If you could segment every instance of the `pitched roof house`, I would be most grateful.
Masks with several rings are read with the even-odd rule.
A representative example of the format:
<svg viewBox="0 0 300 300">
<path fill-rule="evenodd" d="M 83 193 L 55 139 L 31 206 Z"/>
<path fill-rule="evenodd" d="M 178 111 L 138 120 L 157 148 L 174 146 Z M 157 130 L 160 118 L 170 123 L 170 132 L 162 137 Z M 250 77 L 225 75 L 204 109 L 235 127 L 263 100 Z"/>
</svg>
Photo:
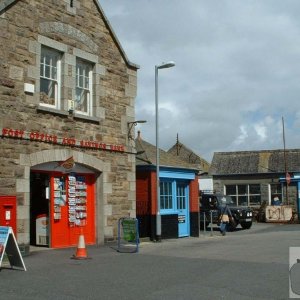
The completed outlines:
<svg viewBox="0 0 300 300">
<path fill-rule="evenodd" d="M 257 174 L 274 173 L 283 174 L 287 171 L 292 173 L 300 171 L 300 149 L 291 149 L 286 151 L 280 150 L 249 151 L 229 152 L 215 152 L 210 169 L 210 173 L 213 175 L 244 174 Z"/>
<path fill-rule="evenodd" d="M 65 247 L 77 245 L 79 227 L 83 228 L 87 244 L 102 244 L 108 240 L 117 239 L 118 219 L 125 216 L 135 217 L 135 155 L 127 134 L 127 123 L 134 121 L 138 66 L 129 60 L 102 9 L 98 1 L 90 0 L 36 0 L 24 1 L 0 0 L 0 166 L 0 213 L 5 204 L 10 201 L 11 216 L 9 224 L 13 227 L 18 242 L 27 253 L 30 245 L 42 245 L 54 248 Z M 40 224 L 49 224 L 47 230 L 40 231 Z"/>
<path fill-rule="evenodd" d="M 300 200 L 298 192 L 299 188 L 300 175 L 300 149 L 289 149 L 285 151 L 281 150 L 247 151 L 227 152 L 215 152 L 209 172 L 213 179 L 214 189 L 219 192 L 223 192 L 233 197 L 239 205 L 259 206 L 264 202 L 271 204 L 273 199 L 277 196 L 285 204 L 292 205 L 298 212 Z"/>
<path fill-rule="evenodd" d="M 179 157 L 190 164 L 195 165 L 196 168 L 200 170 L 200 173 L 207 173 L 209 170 L 210 165 L 206 160 L 202 158 L 192 150 L 190 149 L 185 145 L 180 142 L 179 141 L 177 137 L 177 141 L 168 151 L 168 153 L 170 153 L 174 155 Z"/>
<path fill-rule="evenodd" d="M 198 189 L 198 174 L 199 170 L 193 165 L 186 162 L 175 156 L 160 149 L 159 179 L 160 197 L 158 202 L 157 195 L 156 158 L 156 147 L 142 139 L 139 132 L 137 139 L 135 140 L 137 153 L 136 160 L 136 191 L 137 217 L 139 221 L 141 237 L 149 237 L 153 240 L 160 238 L 157 229 L 157 218 L 161 215 L 161 238 L 173 238 L 199 235 L 199 231 L 198 214 L 199 210 Z"/>
</svg>

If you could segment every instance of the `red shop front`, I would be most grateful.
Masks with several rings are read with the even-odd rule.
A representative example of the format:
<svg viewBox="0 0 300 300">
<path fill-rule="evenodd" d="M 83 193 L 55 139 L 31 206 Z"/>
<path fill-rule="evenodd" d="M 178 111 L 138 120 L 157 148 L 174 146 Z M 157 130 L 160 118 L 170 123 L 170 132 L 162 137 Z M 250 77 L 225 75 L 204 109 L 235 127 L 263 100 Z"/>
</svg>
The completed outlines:
<svg viewBox="0 0 300 300">
<path fill-rule="evenodd" d="M 47 246 L 53 248 L 58 248 L 74 246 L 78 244 L 79 235 L 83 232 L 86 244 L 95 244 L 95 174 L 89 174 L 71 173 L 67 174 L 55 172 L 31 172 L 31 244 L 38 246 Z"/>
</svg>

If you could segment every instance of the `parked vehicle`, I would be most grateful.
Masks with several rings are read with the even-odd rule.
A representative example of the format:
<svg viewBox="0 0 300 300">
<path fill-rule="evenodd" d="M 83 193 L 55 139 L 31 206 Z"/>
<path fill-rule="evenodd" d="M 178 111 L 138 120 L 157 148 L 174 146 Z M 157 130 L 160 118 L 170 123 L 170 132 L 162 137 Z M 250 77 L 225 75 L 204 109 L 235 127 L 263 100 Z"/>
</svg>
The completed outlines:
<svg viewBox="0 0 300 300">
<path fill-rule="evenodd" d="M 206 227 L 211 221 L 211 214 L 212 216 L 212 224 L 218 224 L 219 222 L 220 212 L 221 200 L 229 207 L 232 214 L 232 219 L 230 217 L 229 230 L 235 230 L 239 223 L 243 229 L 250 229 L 252 225 L 252 219 L 253 213 L 251 207 L 237 206 L 234 202 L 230 196 L 215 193 L 211 191 L 200 191 L 200 200 L 199 198 L 200 206 L 200 223 L 203 227 L 204 221 L 204 214 L 205 216 L 205 223 Z"/>
</svg>

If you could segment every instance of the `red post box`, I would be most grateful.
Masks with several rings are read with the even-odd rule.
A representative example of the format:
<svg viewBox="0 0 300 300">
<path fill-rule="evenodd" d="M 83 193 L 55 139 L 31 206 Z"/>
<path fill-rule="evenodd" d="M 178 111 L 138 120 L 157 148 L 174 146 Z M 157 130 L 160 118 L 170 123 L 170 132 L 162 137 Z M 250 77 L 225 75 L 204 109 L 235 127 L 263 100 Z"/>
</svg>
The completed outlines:
<svg viewBox="0 0 300 300">
<path fill-rule="evenodd" d="M 0 196 L 0 226 L 7 226 L 12 227 L 15 236 L 17 235 L 16 220 L 16 196 Z"/>
</svg>

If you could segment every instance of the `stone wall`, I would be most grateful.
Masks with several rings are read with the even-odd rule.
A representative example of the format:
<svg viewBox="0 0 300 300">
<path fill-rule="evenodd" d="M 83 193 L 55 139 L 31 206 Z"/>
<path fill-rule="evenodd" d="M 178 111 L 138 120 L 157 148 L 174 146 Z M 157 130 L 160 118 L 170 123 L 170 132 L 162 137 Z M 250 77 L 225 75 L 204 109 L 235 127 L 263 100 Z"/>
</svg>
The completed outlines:
<svg viewBox="0 0 300 300">
<path fill-rule="evenodd" d="M 31 132 L 41 132 L 57 136 L 125 146 L 125 152 L 104 151 L 99 149 L 91 149 L 6 137 L 0 138 L 0 195 L 17 195 L 18 203 L 18 235 L 23 243 L 28 242 L 29 194 L 29 185 L 30 169 L 34 163 L 24 163 L 24 157 L 46 153 L 54 160 L 65 159 L 74 152 L 77 162 L 83 157 L 92 157 L 101 162 L 99 172 L 103 175 L 98 183 L 97 203 L 104 219 L 98 220 L 98 224 L 103 223 L 103 236 L 97 240 L 114 239 L 117 234 L 117 219 L 122 216 L 135 216 L 135 158 L 132 147 L 128 147 L 127 123 L 134 120 L 137 67 L 129 62 L 102 14 L 101 9 L 94 1 L 74 0 L 72 8 L 67 0 L 26 0 L 14 2 L 8 7 L 0 8 L 0 129 L 9 128 Z M 56 110 L 40 106 L 39 81 L 39 69 L 41 45 L 55 48 L 63 53 L 61 108 Z M 93 116 L 82 116 L 68 111 L 68 100 L 74 100 L 75 92 L 75 74 L 74 56 L 86 59 L 94 63 L 93 76 Z M 24 91 L 24 84 L 29 84 L 34 88 L 34 92 Z"/>
</svg>

